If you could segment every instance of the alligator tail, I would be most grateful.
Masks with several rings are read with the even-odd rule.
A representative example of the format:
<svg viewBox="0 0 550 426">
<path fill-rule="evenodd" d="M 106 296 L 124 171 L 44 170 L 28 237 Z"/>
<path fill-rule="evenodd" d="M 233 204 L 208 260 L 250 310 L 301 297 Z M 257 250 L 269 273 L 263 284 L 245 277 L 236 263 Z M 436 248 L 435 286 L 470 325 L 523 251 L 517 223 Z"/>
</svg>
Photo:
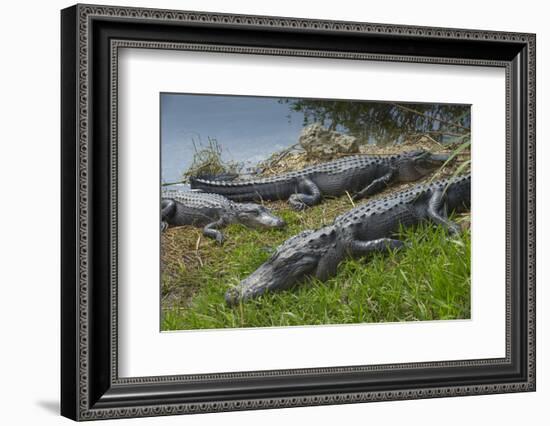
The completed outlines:
<svg viewBox="0 0 550 426">
<path fill-rule="evenodd" d="M 230 172 L 225 172 L 221 173 L 217 173 L 219 174 L 211 173 L 205 173 L 194 176 L 190 178 L 190 181 L 198 179 L 210 181 L 232 181 L 239 177 L 239 174 Z"/>
<path fill-rule="evenodd" d="M 201 177 L 192 177 L 190 180 L 190 185 L 191 189 L 197 189 L 206 192 L 219 194 L 235 201 L 251 201 L 258 198 L 252 182 L 235 182 L 231 180 L 215 180 L 205 179 Z"/>
<path fill-rule="evenodd" d="M 265 200 L 286 200 L 294 191 L 296 185 L 292 179 L 287 182 L 270 182 L 263 179 L 247 180 L 208 180 L 195 177 L 190 179 L 190 185 L 192 189 L 197 189 L 204 192 L 217 193 L 237 202 L 250 201 L 261 202 Z"/>
</svg>

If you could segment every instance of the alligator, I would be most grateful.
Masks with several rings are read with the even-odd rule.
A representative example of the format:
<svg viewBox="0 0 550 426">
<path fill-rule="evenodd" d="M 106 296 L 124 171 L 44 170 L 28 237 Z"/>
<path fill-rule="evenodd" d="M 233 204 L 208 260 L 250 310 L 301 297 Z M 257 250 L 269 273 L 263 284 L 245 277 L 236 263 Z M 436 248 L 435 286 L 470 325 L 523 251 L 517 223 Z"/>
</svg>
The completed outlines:
<svg viewBox="0 0 550 426">
<path fill-rule="evenodd" d="M 424 222 L 431 222 L 443 226 L 451 235 L 460 232 L 460 227 L 448 219 L 448 213 L 468 211 L 470 207 L 470 174 L 414 186 L 375 200 L 371 200 L 348 211 L 339 216 L 329 225 L 316 230 L 306 230 L 287 240 L 279 246 L 274 254 L 254 272 L 235 287 L 227 291 L 225 297 L 227 303 L 231 306 L 259 296 L 267 291 L 271 292 L 287 289 L 304 281 L 309 276 L 325 281 L 336 274 L 338 264 L 347 257 L 357 257 L 372 253 L 398 249 L 407 246 L 406 242 L 394 238 L 400 227 L 411 227 Z"/>
<path fill-rule="evenodd" d="M 193 191 L 164 190 L 162 194 L 161 207 L 161 231 L 169 227 L 188 225 L 203 227 L 203 234 L 222 244 L 225 236 L 217 229 L 232 223 L 239 223 L 252 228 L 281 228 L 285 226 L 285 222 L 262 205 L 251 203 L 236 203 L 218 194 L 205 193 Z"/>
<path fill-rule="evenodd" d="M 211 179 L 211 177 L 194 177 L 190 179 L 191 188 L 223 195 L 234 201 L 288 200 L 292 208 L 299 210 L 320 203 L 322 196 L 340 196 L 348 192 L 356 200 L 378 193 L 394 182 L 408 182 L 417 180 L 439 167 L 451 157 L 447 154 L 433 154 L 424 150 L 417 150 L 388 156 L 362 155 L 343 157 L 333 161 L 307 167 L 301 170 L 285 173 L 277 176 L 248 179 Z"/>
</svg>

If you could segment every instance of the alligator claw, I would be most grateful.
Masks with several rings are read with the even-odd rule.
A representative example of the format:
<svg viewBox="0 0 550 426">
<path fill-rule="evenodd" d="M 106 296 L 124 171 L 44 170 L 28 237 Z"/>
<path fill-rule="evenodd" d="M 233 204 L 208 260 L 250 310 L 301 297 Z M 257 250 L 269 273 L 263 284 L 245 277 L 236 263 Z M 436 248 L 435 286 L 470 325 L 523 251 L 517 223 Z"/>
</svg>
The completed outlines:
<svg viewBox="0 0 550 426">
<path fill-rule="evenodd" d="M 291 196 L 288 201 L 290 205 L 294 210 L 298 211 L 302 211 L 306 209 L 307 205 L 303 202 L 297 197 Z"/>
<path fill-rule="evenodd" d="M 296 211 L 302 211 L 306 209 L 306 205 L 302 203 L 290 203 L 291 207 Z"/>
<path fill-rule="evenodd" d="M 224 297 L 227 305 L 230 307 L 232 307 L 239 303 L 240 299 L 240 293 L 237 288 L 231 288 L 226 291 L 226 292 Z"/>
<path fill-rule="evenodd" d="M 451 223 L 448 224 L 448 233 L 453 236 L 459 235 L 461 231 L 461 229 L 460 225 L 451 222 Z"/>
</svg>

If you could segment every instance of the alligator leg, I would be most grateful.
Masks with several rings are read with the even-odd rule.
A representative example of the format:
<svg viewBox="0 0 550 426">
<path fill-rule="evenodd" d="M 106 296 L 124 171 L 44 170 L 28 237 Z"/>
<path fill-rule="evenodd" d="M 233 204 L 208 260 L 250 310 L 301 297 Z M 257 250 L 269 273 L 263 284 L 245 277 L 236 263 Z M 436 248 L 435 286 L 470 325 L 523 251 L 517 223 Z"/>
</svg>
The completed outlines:
<svg viewBox="0 0 550 426">
<path fill-rule="evenodd" d="M 357 240 L 353 240 L 349 246 L 349 251 L 352 256 L 361 256 L 371 254 L 369 253 L 382 252 L 397 249 L 407 246 L 407 243 L 400 240 L 388 238 L 382 238 L 374 240 L 366 241 Z"/>
<path fill-rule="evenodd" d="M 224 238 L 223 234 L 217 229 L 226 225 L 226 221 L 222 218 L 214 222 L 207 224 L 203 229 L 203 235 L 215 239 L 219 244 L 223 244 Z"/>
<path fill-rule="evenodd" d="M 436 190 L 433 194 L 429 201 L 428 209 L 427 211 L 429 219 L 435 223 L 442 226 L 452 235 L 460 233 L 460 227 L 458 224 L 454 223 L 448 219 L 447 214 L 447 207 L 446 205 L 444 191 L 440 190 Z"/>
<path fill-rule="evenodd" d="M 293 194 L 289 197 L 289 203 L 293 209 L 297 210 L 301 210 L 319 203 L 321 198 L 321 193 L 318 187 L 312 180 L 306 178 L 299 181 L 298 188 L 300 192 Z"/>
<path fill-rule="evenodd" d="M 392 170 L 380 178 L 376 179 L 363 189 L 354 195 L 353 198 L 355 200 L 359 200 L 367 196 L 370 196 L 380 192 L 386 188 L 393 180 L 396 174 L 394 170 Z"/>
<path fill-rule="evenodd" d="M 170 199 L 163 199 L 161 202 L 161 216 L 162 220 L 164 220 L 173 216 L 176 210 L 177 206 L 176 202 L 174 200 Z"/>
<path fill-rule="evenodd" d="M 315 277 L 321 281 L 325 281 L 336 274 L 337 270 L 337 267 L 341 260 L 341 257 L 338 252 L 340 248 L 334 247 L 324 256 L 320 260 L 317 266 L 315 273 Z"/>
<path fill-rule="evenodd" d="M 161 232 L 164 232 L 168 227 L 168 223 L 167 219 L 171 218 L 175 214 L 177 205 L 175 201 L 170 199 L 163 199 L 161 203 Z"/>
</svg>

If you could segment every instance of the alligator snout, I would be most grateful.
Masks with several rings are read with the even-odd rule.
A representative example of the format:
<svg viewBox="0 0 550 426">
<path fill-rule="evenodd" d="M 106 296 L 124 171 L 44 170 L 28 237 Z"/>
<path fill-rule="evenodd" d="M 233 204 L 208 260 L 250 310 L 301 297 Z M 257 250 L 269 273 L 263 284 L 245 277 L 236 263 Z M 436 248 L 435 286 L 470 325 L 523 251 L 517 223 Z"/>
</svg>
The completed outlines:
<svg viewBox="0 0 550 426">
<path fill-rule="evenodd" d="M 281 228 L 286 226 L 285 221 L 281 218 L 273 213 L 270 209 L 260 205 L 251 203 L 242 203 L 238 204 L 237 219 L 238 221 L 246 226 L 258 228 Z"/>
<path fill-rule="evenodd" d="M 248 217 L 246 220 L 241 219 L 241 222 L 247 224 L 247 226 L 255 228 L 273 228 L 278 229 L 286 227 L 286 222 L 281 218 L 269 212 L 268 212 L 255 216 Z"/>
<path fill-rule="evenodd" d="M 230 306 L 234 306 L 241 302 L 258 297 L 267 291 L 269 287 L 277 287 L 283 284 L 283 280 L 278 280 L 273 272 L 273 265 L 268 261 L 258 268 L 255 272 L 245 279 L 241 281 L 237 287 L 228 290 L 225 295 L 225 301 Z"/>
<path fill-rule="evenodd" d="M 260 216 L 259 216 L 257 220 L 259 225 L 266 227 L 273 228 L 283 228 L 286 226 L 286 222 L 281 218 L 272 214 L 264 214 Z"/>
</svg>

